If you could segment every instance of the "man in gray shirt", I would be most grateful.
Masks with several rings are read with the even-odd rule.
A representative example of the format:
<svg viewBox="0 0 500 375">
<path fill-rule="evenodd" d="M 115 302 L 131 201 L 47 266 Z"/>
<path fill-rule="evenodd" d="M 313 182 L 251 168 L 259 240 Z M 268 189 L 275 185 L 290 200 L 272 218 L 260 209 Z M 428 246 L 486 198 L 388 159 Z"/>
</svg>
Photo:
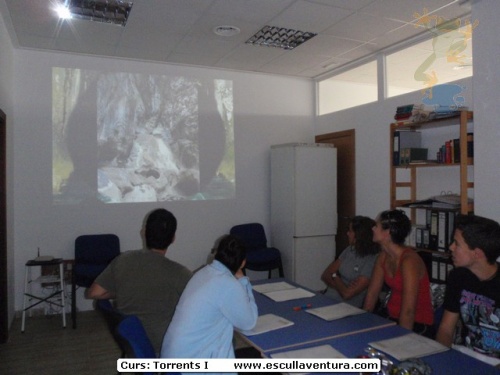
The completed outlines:
<svg viewBox="0 0 500 375">
<path fill-rule="evenodd" d="M 87 299 L 114 299 L 116 308 L 122 313 L 128 315 L 135 315 L 139 317 L 157 353 L 159 353 L 163 337 L 174 313 L 178 301 L 184 289 L 192 274 L 187 268 L 165 257 L 167 249 L 174 240 L 177 227 L 177 221 L 173 214 L 164 209 L 156 209 L 149 214 L 146 220 L 145 226 L 141 232 L 145 238 L 146 250 L 126 251 L 113 260 L 111 264 L 98 276 L 93 284 L 84 292 Z"/>
</svg>

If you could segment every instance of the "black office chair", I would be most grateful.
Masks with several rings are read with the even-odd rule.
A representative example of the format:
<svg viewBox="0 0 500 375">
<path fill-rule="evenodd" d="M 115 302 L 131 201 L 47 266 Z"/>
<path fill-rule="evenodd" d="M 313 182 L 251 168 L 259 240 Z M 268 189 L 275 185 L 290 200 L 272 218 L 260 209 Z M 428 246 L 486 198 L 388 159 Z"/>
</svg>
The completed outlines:
<svg viewBox="0 0 500 375">
<path fill-rule="evenodd" d="M 71 297 L 72 308 L 71 312 L 73 328 L 76 328 L 76 293 L 77 287 L 83 287 L 87 288 L 91 286 L 96 277 L 102 272 L 113 259 L 120 254 L 120 245 L 119 238 L 113 234 L 96 234 L 94 235 L 83 235 L 76 238 L 75 243 L 75 254 L 74 263 L 72 271 L 72 293 Z"/>
<path fill-rule="evenodd" d="M 271 278 L 271 271 L 278 268 L 279 273 L 279 277 L 284 277 L 284 273 L 282 263 L 280 251 L 276 248 L 267 246 L 267 240 L 263 226 L 259 223 L 249 223 L 233 226 L 230 230 L 230 234 L 240 239 L 240 241 L 246 246 L 247 254 L 246 269 L 257 271 L 268 271 L 268 278 Z"/>
</svg>

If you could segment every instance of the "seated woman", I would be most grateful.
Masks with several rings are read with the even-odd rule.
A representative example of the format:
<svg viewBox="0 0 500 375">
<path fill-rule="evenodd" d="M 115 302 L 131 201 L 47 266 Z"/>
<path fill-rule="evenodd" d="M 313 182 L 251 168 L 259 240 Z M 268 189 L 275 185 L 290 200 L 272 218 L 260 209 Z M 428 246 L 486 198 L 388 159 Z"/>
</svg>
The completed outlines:
<svg viewBox="0 0 500 375">
<path fill-rule="evenodd" d="M 368 311 L 373 311 L 377 303 L 380 292 L 385 282 L 390 289 L 390 295 L 387 305 L 388 318 L 396 321 L 403 327 L 429 337 L 433 337 L 433 310 L 430 291 L 430 285 L 426 267 L 423 261 L 413 248 L 405 246 L 404 242 L 411 230 L 411 222 L 403 211 L 399 210 L 383 211 L 378 217 L 373 230 L 373 240 L 381 245 L 382 250 L 374 267 L 363 308 Z"/>
<path fill-rule="evenodd" d="M 341 254 L 338 259 L 334 261 L 326 268 L 321 277 L 322 281 L 328 286 L 325 295 L 334 299 L 342 300 L 356 307 L 362 307 L 375 261 L 380 250 L 379 244 L 373 242 L 373 234 L 372 229 L 376 222 L 370 218 L 362 216 L 354 216 L 349 223 L 349 229 L 347 233 L 349 245 Z"/>
<path fill-rule="evenodd" d="M 196 272 L 187 285 L 179 301 L 171 322 L 164 336 L 160 357 L 165 358 L 234 358 L 233 337 L 233 329 L 250 330 L 255 326 L 258 316 L 257 308 L 249 279 L 244 275 L 242 270 L 245 265 L 246 255 L 245 249 L 236 238 L 230 235 L 226 235 L 220 241 L 213 262 Z"/>
</svg>

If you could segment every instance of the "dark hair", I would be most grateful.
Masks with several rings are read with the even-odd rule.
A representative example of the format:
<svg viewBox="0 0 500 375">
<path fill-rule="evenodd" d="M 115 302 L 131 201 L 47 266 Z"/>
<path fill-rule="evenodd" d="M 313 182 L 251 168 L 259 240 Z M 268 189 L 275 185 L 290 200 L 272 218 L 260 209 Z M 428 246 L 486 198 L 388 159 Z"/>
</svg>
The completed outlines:
<svg viewBox="0 0 500 375">
<path fill-rule="evenodd" d="M 168 247 L 173 241 L 177 226 L 177 220 L 173 214 L 165 209 L 156 209 L 148 215 L 145 226 L 145 235 L 146 247 L 149 249 L 159 249 L 163 250 L 168 248 Z"/>
<path fill-rule="evenodd" d="M 221 238 L 215 254 L 215 260 L 219 261 L 224 265 L 230 270 L 232 274 L 236 273 L 245 259 L 246 257 L 246 249 L 242 244 L 235 236 L 231 235 L 226 235 Z"/>
<path fill-rule="evenodd" d="M 362 257 L 369 255 L 376 254 L 380 251 L 380 244 L 373 242 L 373 230 L 372 230 L 375 225 L 375 221 L 369 217 L 361 216 L 354 216 L 350 221 L 350 225 L 355 235 L 356 240 L 354 246 L 357 253 Z"/>
<path fill-rule="evenodd" d="M 499 223 L 493 220 L 479 216 L 473 215 L 465 215 L 459 214 L 455 220 L 455 230 L 460 230 L 463 238 L 470 249 L 480 248 L 483 251 L 489 264 L 494 264 L 500 255 L 500 227 Z"/>
<path fill-rule="evenodd" d="M 411 231 L 411 222 L 403 210 L 387 210 L 382 212 L 379 216 L 379 220 L 381 224 L 383 229 L 389 229 L 391 238 L 393 242 L 400 245 L 404 244 L 406 238 Z"/>
</svg>

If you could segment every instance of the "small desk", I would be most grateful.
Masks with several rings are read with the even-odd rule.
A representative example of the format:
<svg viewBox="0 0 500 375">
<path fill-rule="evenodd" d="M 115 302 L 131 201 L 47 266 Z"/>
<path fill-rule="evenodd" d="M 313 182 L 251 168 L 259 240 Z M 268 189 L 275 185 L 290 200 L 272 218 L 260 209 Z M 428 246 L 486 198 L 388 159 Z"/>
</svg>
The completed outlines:
<svg viewBox="0 0 500 375">
<path fill-rule="evenodd" d="M 25 263 L 25 276 L 24 291 L 21 332 L 25 332 L 25 320 L 26 312 L 36 306 L 44 302 L 48 303 L 61 308 L 61 312 L 64 329 L 66 326 L 65 301 L 64 272 L 63 269 L 63 259 L 57 258 L 50 261 L 41 261 L 31 260 Z M 53 292 L 46 296 L 34 295 L 32 291 L 32 282 L 43 283 L 56 283 L 57 287 Z M 55 276 L 51 275 L 47 276 L 41 276 L 33 280 L 32 275 L 32 267 L 41 267 L 42 266 L 59 266 L 59 276 Z M 32 303 L 33 300 L 37 301 Z"/>
<path fill-rule="evenodd" d="M 356 333 L 339 337 L 329 339 L 319 342 L 306 344 L 286 350 L 276 350 L 264 352 L 264 356 L 270 358 L 271 354 L 291 350 L 302 349 L 315 346 L 328 344 L 343 354 L 348 358 L 355 358 L 366 353 L 364 351 L 367 346 L 371 342 L 397 337 L 409 333 L 410 331 L 397 325 L 389 327 L 385 327 L 374 330 Z M 498 369 L 453 349 L 443 352 L 422 357 L 420 358 L 432 368 L 432 374 L 447 375 L 465 374 L 470 375 L 500 375 L 500 369 Z M 399 363 L 395 358 L 388 356 L 395 363 Z M 352 372 L 345 374 L 353 374 Z"/>
<path fill-rule="evenodd" d="M 244 340 L 261 352 L 276 350 L 285 351 L 297 346 L 352 334 L 358 332 L 368 331 L 382 327 L 392 326 L 396 323 L 374 314 L 365 313 L 332 321 L 326 321 L 303 310 L 295 311 L 294 307 L 311 303 L 313 308 L 340 303 L 318 293 L 313 297 L 280 302 L 276 302 L 260 293 L 254 291 L 255 300 L 258 307 L 259 315 L 272 313 L 294 322 L 296 324 L 278 330 L 251 336 L 240 335 Z M 298 286 L 295 283 L 281 279 L 254 282 L 255 285 L 271 282 L 285 281 L 290 284 Z"/>
</svg>

